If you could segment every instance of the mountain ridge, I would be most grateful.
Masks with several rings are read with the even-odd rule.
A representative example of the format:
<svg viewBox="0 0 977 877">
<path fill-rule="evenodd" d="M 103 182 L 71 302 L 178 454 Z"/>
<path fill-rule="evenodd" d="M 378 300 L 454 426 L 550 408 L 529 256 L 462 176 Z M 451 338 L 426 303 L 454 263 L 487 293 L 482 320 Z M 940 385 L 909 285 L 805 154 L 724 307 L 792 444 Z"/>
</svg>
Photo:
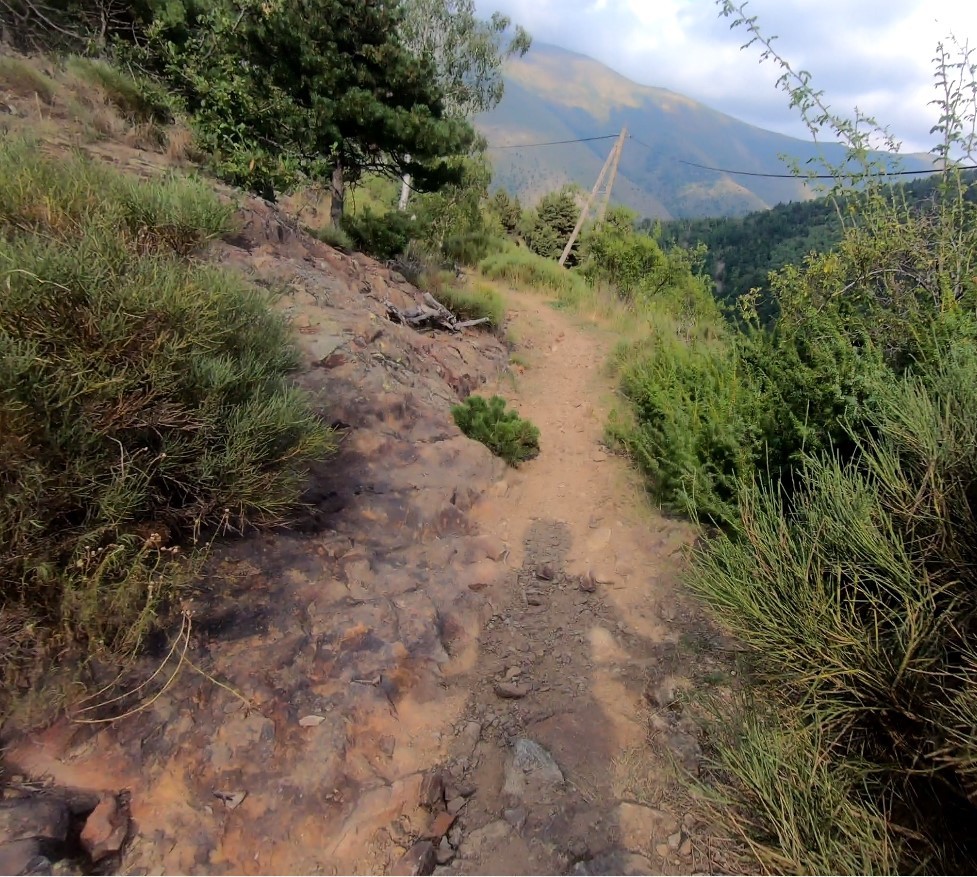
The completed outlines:
<svg viewBox="0 0 977 877">
<path fill-rule="evenodd" d="M 758 177 L 696 168 L 692 164 L 743 171 L 749 174 L 788 174 L 791 169 L 779 156 L 790 155 L 802 166 L 824 158 L 837 165 L 844 159 L 845 149 L 841 144 L 816 144 L 760 128 L 666 88 L 639 84 L 586 55 L 543 43 L 535 45 L 525 57 L 510 59 L 505 66 L 506 93 L 494 111 L 477 116 L 476 125 L 494 147 L 596 137 L 628 128 L 631 138 L 624 148 L 613 201 L 627 205 L 643 216 L 662 219 L 741 215 L 791 201 L 808 200 L 819 195 L 814 186 L 792 175 L 785 178 Z M 531 203 L 546 193 L 569 182 L 590 190 L 613 144 L 608 140 L 524 149 L 490 149 L 495 184 Z M 920 170 L 932 168 L 932 159 L 916 155 L 882 156 L 887 167 Z"/>
</svg>

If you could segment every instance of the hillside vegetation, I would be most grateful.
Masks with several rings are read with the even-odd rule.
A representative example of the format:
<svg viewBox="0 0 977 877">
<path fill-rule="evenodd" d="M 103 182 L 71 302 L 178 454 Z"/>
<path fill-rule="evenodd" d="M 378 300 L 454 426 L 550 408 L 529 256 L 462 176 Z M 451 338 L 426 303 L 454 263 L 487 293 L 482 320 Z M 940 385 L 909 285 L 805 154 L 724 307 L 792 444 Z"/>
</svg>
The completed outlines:
<svg viewBox="0 0 977 877">
<path fill-rule="evenodd" d="M 857 201 L 849 204 L 842 196 L 834 195 L 806 201 L 783 204 L 739 218 L 686 219 L 661 223 L 645 218 L 638 227 L 657 237 L 664 246 L 680 245 L 686 248 L 701 244 L 706 248 L 705 268 L 714 281 L 717 297 L 729 307 L 755 289 L 760 291 L 756 304 L 761 317 L 766 320 L 774 316 L 774 300 L 770 292 L 770 274 L 789 265 L 800 265 L 808 255 L 827 253 L 840 243 L 843 230 L 842 217 L 857 222 Z M 895 183 L 886 197 L 911 209 L 924 210 L 941 194 L 943 182 L 940 178 L 929 177 L 908 183 Z M 977 198 L 973 185 L 976 176 L 971 172 L 963 172 L 967 186 L 962 196 L 971 201 Z"/>
<path fill-rule="evenodd" d="M 142 644 L 160 607 L 173 600 L 194 569 L 200 534 L 280 521 L 299 495 L 306 461 L 325 457 L 331 446 L 329 434 L 285 377 L 296 361 L 285 322 L 271 311 L 265 294 L 230 274 L 188 261 L 208 242 L 231 228 L 231 213 L 203 183 L 177 179 L 156 183 L 139 182 L 86 159 L 46 156 L 39 143 L 7 137 L 0 145 L 0 374 L 0 486 L 5 500 L 0 511 L 0 637 L 4 638 L 4 687 L 21 689 L 45 648 L 79 648 L 95 655 L 130 655 Z"/>
<path fill-rule="evenodd" d="M 501 98 L 500 65 L 507 52 L 525 52 L 530 38 L 502 15 L 481 23 L 471 3 L 381 2 L 362 10 L 329 0 L 292 4 L 205 1 L 182 4 L 150 2 L 108 9 L 66 3 L 41 14 L 33 3 L 0 4 L 0 90 L 6 111 L 0 118 L 0 685 L 0 714 L 21 697 L 41 693 L 43 718 L 60 705 L 41 683 L 50 669 L 90 682 L 86 668 L 123 665 L 138 651 L 196 574 L 207 547 L 215 537 L 285 522 L 293 515 L 310 462 L 325 460 L 333 448 L 332 434 L 288 377 L 298 361 L 290 330 L 266 293 L 231 272 L 207 264 L 208 244 L 235 231 L 234 210 L 205 178 L 182 174 L 147 180 L 124 175 L 84 152 L 113 155 L 113 140 L 162 153 L 173 167 L 197 163 L 227 182 L 270 198 L 329 183 L 332 236 L 343 244 L 346 190 L 365 179 L 387 181 L 408 173 L 418 194 L 417 229 L 404 217 L 382 230 L 394 255 L 406 255 L 408 242 L 423 254 L 419 270 L 440 281 L 439 265 L 487 235 L 479 208 L 488 180 L 468 116 Z M 505 317 L 495 291 L 446 292 L 458 312 L 483 317 L 497 330 Z M 452 55 L 430 46 L 433 19 L 453 31 Z M 378 225 L 361 216 L 362 241 L 377 252 Z"/>
<path fill-rule="evenodd" d="M 977 382 L 977 208 L 968 176 L 949 169 L 929 196 L 911 204 L 902 190 L 871 184 L 863 190 L 839 189 L 837 245 L 775 270 L 765 287 L 774 321 L 762 320 L 746 299 L 734 324 L 698 309 L 681 333 L 655 325 L 651 340 L 623 351 L 618 365 L 630 411 L 611 430 L 643 470 L 660 503 L 704 522 L 710 534 L 695 550 L 687 584 L 746 646 L 744 686 L 710 702 L 715 719 L 707 740 L 712 762 L 704 793 L 752 860 L 765 871 L 787 873 L 952 873 L 973 870 L 977 855 L 970 826 L 977 815 L 975 772 L 977 561 L 974 551 L 977 456 L 973 415 Z M 945 118 L 935 155 L 957 155 L 972 163 L 977 149 L 967 120 L 975 115 L 971 54 L 938 48 L 937 80 L 946 86 Z M 825 126 L 848 141 L 853 155 L 865 155 L 861 129 L 829 111 L 804 77 L 796 76 L 740 7 L 724 6 L 786 72 L 784 83 L 816 134 Z M 757 217 L 737 228 L 762 228 L 767 219 Z"/>
</svg>

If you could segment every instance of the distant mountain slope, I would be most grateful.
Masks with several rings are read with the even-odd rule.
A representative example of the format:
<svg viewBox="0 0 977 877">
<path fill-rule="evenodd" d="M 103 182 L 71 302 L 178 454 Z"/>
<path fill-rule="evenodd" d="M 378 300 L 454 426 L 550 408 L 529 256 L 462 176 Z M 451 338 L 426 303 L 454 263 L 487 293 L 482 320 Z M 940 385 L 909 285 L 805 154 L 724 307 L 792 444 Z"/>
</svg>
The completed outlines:
<svg viewBox="0 0 977 877">
<path fill-rule="evenodd" d="M 820 150 L 837 162 L 843 157 L 844 149 L 835 143 L 821 146 L 754 127 L 673 92 L 634 83 L 591 58 L 545 44 L 535 44 L 526 57 L 507 63 L 505 96 L 497 109 L 478 118 L 476 122 L 491 144 L 519 144 L 595 136 L 616 132 L 626 125 L 634 138 L 626 144 L 613 198 L 652 218 L 742 215 L 787 201 L 808 199 L 817 195 L 799 180 L 738 176 L 697 169 L 680 161 L 759 173 L 789 173 L 779 154 L 791 155 L 802 163 L 817 157 Z M 496 183 L 529 202 L 566 182 L 574 182 L 590 190 L 614 141 L 599 141 L 529 149 L 490 149 Z M 902 156 L 902 169 L 915 170 L 931 166 L 923 156 Z"/>
</svg>

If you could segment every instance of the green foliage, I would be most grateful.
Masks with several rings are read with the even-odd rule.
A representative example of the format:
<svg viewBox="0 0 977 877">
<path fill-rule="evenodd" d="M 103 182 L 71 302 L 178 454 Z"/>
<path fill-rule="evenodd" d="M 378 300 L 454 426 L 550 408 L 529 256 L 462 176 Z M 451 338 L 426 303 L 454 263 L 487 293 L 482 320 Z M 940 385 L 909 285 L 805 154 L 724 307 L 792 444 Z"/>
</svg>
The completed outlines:
<svg viewBox="0 0 977 877">
<path fill-rule="evenodd" d="M 580 211 L 573 188 L 567 187 L 559 191 L 544 195 L 532 213 L 524 217 L 521 232 L 526 244 L 533 253 L 554 261 L 559 259 L 575 227 Z M 568 266 L 575 264 L 579 243 L 576 243 L 567 261 Z"/>
<path fill-rule="evenodd" d="M 624 207 L 611 208 L 599 229 L 592 230 L 584 237 L 581 271 L 592 282 L 605 282 L 613 285 L 623 298 L 630 301 L 640 293 L 653 294 L 656 289 L 665 287 L 669 280 L 666 270 L 666 259 L 660 247 L 653 238 L 636 232 L 634 225 L 636 215 Z"/>
<path fill-rule="evenodd" d="M 707 729 L 712 755 L 709 787 L 702 789 L 701 798 L 718 822 L 731 828 L 733 837 L 746 845 L 766 874 L 895 874 L 906 859 L 907 842 L 863 793 L 863 775 L 850 767 L 825 756 L 825 732 L 779 702 L 759 701 L 746 694 L 735 698 L 732 704 L 715 702 Z M 756 867 L 745 861 L 737 870 L 748 873 Z"/>
<path fill-rule="evenodd" d="M 329 225 L 313 229 L 307 229 L 308 233 L 319 240 L 335 248 L 348 251 L 354 250 L 355 246 L 351 237 L 342 229 Z"/>
<path fill-rule="evenodd" d="M 517 413 L 506 409 L 506 401 L 497 395 L 487 400 L 482 396 L 472 395 L 464 403 L 451 408 L 456 423 L 465 435 L 484 444 L 497 456 L 501 457 L 511 466 L 516 467 L 521 462 L 534 458 L 539 452 L 539 430 L 529 421 L 519 417 Z"/>
<path fill-rule="evenodd" d="M 405 254 L 411 240 L 415 237 L 418 229 L 417 223 L 406 214 L 395 211 L 379 214 L 368 208 L 355 214 L 345 214 L 342 221 L 342 228 L 356 248 L 380 260 L 389 260 Z"/>
<path fill-rule="evenodd" d="M 431 58 L 412 55 L 398 37 L 403 14 L 399 4 L 390 0 L 359 6 L 335 0 L 303 0 L 293 3 L 246 0 L 196 0 L 182 4 L 159 4 L 146 29 L 147 38 L 128 54 L 170 84 L 182 97 L 194 118 L 201 144 L 213 154 L 222 173 L 233 182 L 269 196 L 294 182 L 300 173 L 319 179 L 338 166 L 348 181 L 371 169 L 398 175 L 409 171 L 419 188 L 437 187 L 455 176 L 442 157 L 466 151 L 474 136 L 467 122 L 447 118 Z"/>
<path fill-rule="evenodd" d="M 450 261 L 468 265 L 477 264 L 487 253 L 491 246 L 491 235 L 486 223 L 483 208 L 491 178 L 491 169 L 483 154 L 450 160 L 449 165 L 457 171 L 457 182 L 448 183 L 437 192 L 417 195 L 411 202 L 411 214 L 416 217 L 416 235 L 421 243 L 436 252 L 440 252 Z"/>
<path fill-rule="evenodd" d="M 974 546 L 977 530 L 972 493 L 977 480 L 977 436 L 973 415 L 977 401 L 977 343 L 958 339 L 918 376 L 880 384 L 864 430 L 850 433 L 857 450 L 848 462 L 827 456 L 805 457 L 798 489 L 789 504 L 772 488 L 744 486 L 736 531 L 708 542 L 697 554 L 689 582 L 740 639 L 756 652 L 756 675 L 795 705 L 807 728 L 818 730 L 817 748 L 809 757 L 833 762 L 831 771 L 850 776 L 850 801 L 859 789 L 898 835 L 912 839 L 898 870 L 922 866 L 931 855 L 938 873 L 961 868 L 974 854 L 966 835 L 954 834 L 954 823 L 968 824 L 977 812 L 973 708 L 977 691 L 973 646 L 977 599 Z M 829 815 L 822 809 L 796 814 L 799 820 Z M 723 757 L 724 764 L 742 778 L 742 766 Z M 871 858 L 876 848 L 864 847 L 851 853 Z"/>
<path fill-rule="evenodd" d="M 505 190 L 500 188 L 496 190 L 491 200 L 490 207 L 498 219 L 505 233 L 511 236 L 515 235 L 522 219 L 522 207 L 518 197 L 510 197 Z"/>
<path fill-rule="evenodd" d="M 284 376 L 297 362 L 286 325 L 260 290 L 223 271 L 183 259 L 229 227 L 229 210 L 193 180 L 137 181 L 81 158 L 45 158 L 36 144 L 8 140 L 0 145 L 0 496 L 0 627 L 15 616 L 84 646 L 90 652 L 132 653 L 144 638 L 161 603 L 171 599 L 193 567 L 176 545 L 206 528 L 242 528 L 282 519 L 297 498 L 307 461 L 328 451 L 330 436 Z"/>
<path fill-rule="evenodd" d="M 495 12 L 487 19 L 477 13 L 473 0 L 403 0 L 404 16 L 401 31 L 406 46 L 418 57 L 433 58 L 438 84 L 450 113 L 465 118 L 493 109 L 502 99 L 504 88 L 502 65 L 506 58 L 514 55 L 523 56 L 530 49 L 531 37 L 522 27 L 514 26 L 508 16 Z"/>
<path fill-rule="evenodd" d="M 688 580 L 725 628 L 747 645 L 750 690 L 743 703 L 720 705 L 711 750 L 715 815 L 740 837 L 765 870 L 799 873 L 970 872 L 977 857 L 970 826 L 977 815 L 977 656 L 973 648 L 977 610 L 975 487 L 977 483 L 977 293 L 974 280 L 977 214 L 967 178 L 949 168 L 928 202 L 877 185 L 862 116 L 850 122 L 833 115 L 803 72 L 796 74 L 739 6 L 722 4 L 784 70 L 781 82 L 816 133 L 826 126 L 845 141 L 858 192 L 835 192 L 842 230 L 833 250 L 782 268 L 768 278 L 777 321 L 763 329 L 753 299 L 741 300 L 737 329 L 681 342 L 679 333 L 632 352 L 624 370 L 624 389 L 633 402 L 632 421 L 618 427 L 666 501 L 724 525 L 697 547 Z M 946 88 L 939 155 L 974 147 L 958 117 L 977 118 L 974 66 L 967 50 L 951 71 L 939 52 L 937 84 Z"/>
</svg>

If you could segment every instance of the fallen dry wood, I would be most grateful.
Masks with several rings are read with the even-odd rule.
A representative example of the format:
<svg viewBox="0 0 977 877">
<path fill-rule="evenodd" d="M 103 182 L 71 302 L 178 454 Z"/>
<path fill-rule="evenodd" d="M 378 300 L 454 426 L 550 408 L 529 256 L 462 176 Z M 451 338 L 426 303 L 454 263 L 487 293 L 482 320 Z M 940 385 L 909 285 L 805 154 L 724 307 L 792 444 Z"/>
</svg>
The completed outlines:
<svg viewBox="0 0 977 877">
<path fill-rule="evenodd" d="M 429 293 L 423 293 L 424 305 L 418 305 L 409 309 L 401 309 L 388 300 L 384 302 L 388 315 L 394 321 L 417 329 L 430 328 L 453 332 L 490 322 L 488 318 L 481 318 L 473 320 L 461 321 L 447 308 L 439 302 Z"/>
</svg>

